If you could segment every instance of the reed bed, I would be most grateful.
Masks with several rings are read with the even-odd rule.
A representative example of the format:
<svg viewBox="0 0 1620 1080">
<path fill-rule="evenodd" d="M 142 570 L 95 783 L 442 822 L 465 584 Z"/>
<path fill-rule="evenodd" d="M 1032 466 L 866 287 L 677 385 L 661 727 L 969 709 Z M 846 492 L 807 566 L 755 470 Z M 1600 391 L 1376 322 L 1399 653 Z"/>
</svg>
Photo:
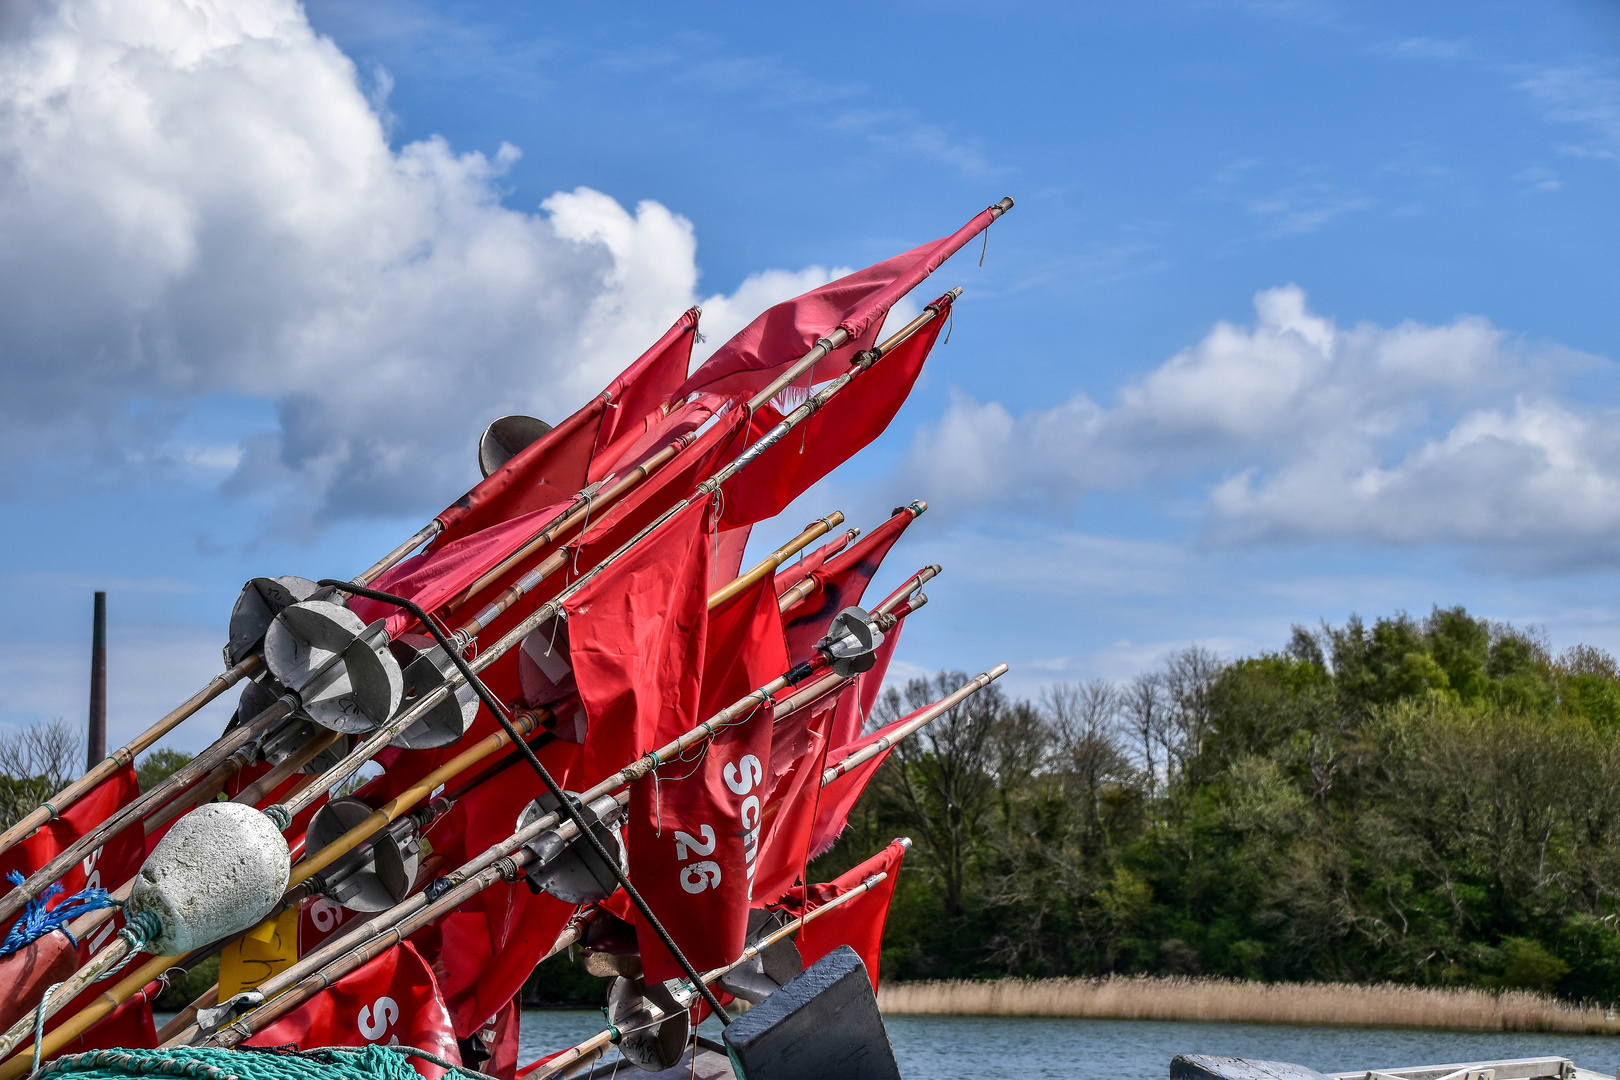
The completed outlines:
<svg viewBox="0 0 1620 1080">
<path fill-rule="evenodd" d="M 884 983 L 878 994 L 882 1012 L 895 1015 L 947 1015 L 1234 1022 L 1363 1027 L 1392 1027 L 1440 1030 L 1620 1034 L 1620 1017 L 1612 1008 L 1573 1004 L 1534 992 L 1321 983 L 1266 983 L 1202 978 L 1114 976 L 1090 979 L 1016 979 Z"/>
</svg>

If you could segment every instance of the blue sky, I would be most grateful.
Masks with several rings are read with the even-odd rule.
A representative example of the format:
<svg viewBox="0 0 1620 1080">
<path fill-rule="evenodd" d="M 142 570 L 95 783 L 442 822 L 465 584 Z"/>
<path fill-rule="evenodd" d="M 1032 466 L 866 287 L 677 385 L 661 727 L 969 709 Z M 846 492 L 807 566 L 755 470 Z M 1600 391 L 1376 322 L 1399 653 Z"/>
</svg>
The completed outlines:
<svg viewBox="0 0 1620 1080">
<path fill-rule="evenodd" d="M 947 568 L 900 650 L 902 671 L 1010 663 L 1016 693 L 1059 679 L 1128 677 L 1193 641 L 1231 657 L 1281 645 L 1291 624 L 1450 605 L 1543 628 L 1554 650 L 1582 641 L 1620 651 L 1620 455 L 1615 360 L 1620 357 L 1620 8 L 1600 3 L 1425 5 L 1258 3 L 595 6 L 154 0 L 118 7 L 71 1 L 0 21 L 1 80 L 0 303 L 0 501 L 5 584 L 17 615 L 0 637 L 0 725 L 83 715 L 90 590 L 110 592 L 112 732 L 130 735 L 217 670 L 225 615 L 248 575 L 353 575 L 476 479 L 472 442 L 489 417 L 518 410 L 554 419 L 575 407 L 695 299 L 714 338 L 786 295 L 945 232 L 1006 193 L 1016 209 L 925 288 L 966 287 L 951 334 L 889 433 L 755 537 L 759 549 L 833 507 L 870 528 L 896 503 L 923 496 L 933 507 L 895 551 L 879 585 L 937 559 Z M 176 738 L 204 743 L 213 715 Z"/>
</svg>

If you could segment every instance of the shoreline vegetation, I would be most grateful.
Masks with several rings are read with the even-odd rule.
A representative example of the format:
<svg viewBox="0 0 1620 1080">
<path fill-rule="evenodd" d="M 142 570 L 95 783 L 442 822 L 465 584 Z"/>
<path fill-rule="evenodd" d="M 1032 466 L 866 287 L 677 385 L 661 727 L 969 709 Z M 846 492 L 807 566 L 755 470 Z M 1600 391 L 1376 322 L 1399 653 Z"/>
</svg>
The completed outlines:
<svg viewBox="0 0 1620 1080">
<path fill-rule="evenodd" d="M 1525 991 L 1572 1003 L 1620 1000 L 1620 665 L 1612 655 L 1580 644 L 1556 652 L 1541 632 L 1476 617 L 1460 607 L 1294 630 L 1278 651 L 1228 659 L 1191 647 L 1127 682 L 1054 683 L 1031 701 L 989 687 L 897 747 L 872 780 L 837 845 L 809 867 L 809 881 L 828 881 L 897 836 L 912 837 L 884 934 L 881 974 L 891 981 L 1096 978 L 1111 975 L 1229 979 L 1264 984 L 1436 987 L 1475 989 L 1489 1003 L 1497 991 Z M 888 721 L 959 686 L 966 676 L 946 672 L 884 691 L 871 720 Z M 1546 1011 L 1514 997 L 1512 1010 Z M 1458 1007 L 1495 1016 L 1499 1005 Z"/>
<path fill-rule="evenodd" d="M 1620 1016 L 1610 1007 L 1574 1004 L 1531 990 L 1418 987 L 1393 984 L 1283 983 L 1177 976 L 1115 976 L 1094 978 L 955 980 L 885 983 L 879 988 L 879 1006 L 885 1015 L 936 1015 L 1212 1022 L 1469 1031 L 1533 1032 L 1594 1035 L 1620 1035 Z"/>
</svg>

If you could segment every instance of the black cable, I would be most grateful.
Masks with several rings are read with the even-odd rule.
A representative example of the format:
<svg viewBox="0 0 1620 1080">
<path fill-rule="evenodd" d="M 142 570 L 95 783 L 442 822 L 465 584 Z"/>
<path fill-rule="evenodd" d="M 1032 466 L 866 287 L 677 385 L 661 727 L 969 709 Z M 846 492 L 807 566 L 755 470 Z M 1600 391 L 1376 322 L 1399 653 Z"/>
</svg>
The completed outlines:
<svg viewBox="0 0 1620 1080">
<path fill-rule="evenodd" d="M 439 627 L 420 606 L 406 598 L 334 579 L 323 579 L 316 584 L 377 601 L 396 605 L 408 611 L 426 627 L 515 744 L 551 794 L 596 854 L 613 873 L 619 884 L 723 1025 L 729 1025 L 733 1020 L 658 918 L 582 815 L 575 801 L 566 794 L 505 714 L 500 705 Z"/>
</svg>

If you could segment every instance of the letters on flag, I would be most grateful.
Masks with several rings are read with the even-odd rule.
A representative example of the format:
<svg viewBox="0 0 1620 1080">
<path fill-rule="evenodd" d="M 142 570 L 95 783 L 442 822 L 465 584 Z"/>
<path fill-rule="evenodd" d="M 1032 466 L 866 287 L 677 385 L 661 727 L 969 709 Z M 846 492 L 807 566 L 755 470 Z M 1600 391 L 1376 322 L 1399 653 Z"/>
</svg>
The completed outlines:
<svg viewBox="0 0 1620 1080">
<path fill-rule="evenodd" d="M 245 1045 L 266 1047 L 294 1043 L 302 1047 L 385 1045 L 410 1045 L 460 1065 L 459 1051 L 448 1011 L 429 968 L 409 942 L 392 947 L 256 1033 Z M 418 1058 L 410 1061 L 428 1080 L 437 1080 L 445 1071 Z"/>
<path fill-rule="evenodd" d="M 726 964 L 740 953 L 746 937 L 748 911 L 759 852 L 761 818 L 771 789 L 766 779 L 772 741 L 772 714 L 765 702 L 688 754 L 632 785 L 628 845 L 632 881 L 694 965 L 702 969 Z M 772 581 L 767 576 L 707 616 L 699 707 L 683 730 L 688 730 L 788 669 Z M 657 938 L 636 915 L 643 967 L 655 982 L 683 974 Z"/>
</svg>

